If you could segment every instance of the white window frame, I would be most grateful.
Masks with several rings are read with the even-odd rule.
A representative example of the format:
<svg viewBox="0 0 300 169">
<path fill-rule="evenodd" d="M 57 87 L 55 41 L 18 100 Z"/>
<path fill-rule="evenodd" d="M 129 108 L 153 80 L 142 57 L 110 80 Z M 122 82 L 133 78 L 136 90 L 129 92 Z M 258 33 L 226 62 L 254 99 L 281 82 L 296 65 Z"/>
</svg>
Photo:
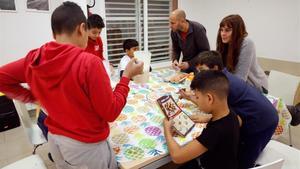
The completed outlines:
<svg viewBox="0 0 300 169">
<path fill-rule="evenodd" d="M 136 24 L 136 30 L 137 34 L 136 38 L 138 42 L 139 40 L 140 49 L 142 49 L 142 43 L 144 44 L 143 49 L 143 50 L 147 51 L 149 48 L 149 40 L 148 42 L 149 37 L 148 24 L 149 26 L 148 19 L 148 0 L 143 0 L 143 10 L 143 17 L 146 19 L 143 19 L 144 31 L 143 36 L 142 34 L 142 30 L 139 28 L 142 28 L 142 22 L 137 21 L 140 24 Z M 169 67 L 171 64 L 170 58 L 171 52 L 171 40 L 169 30 L 168 33 L 169 34 L 165 35 L 169 37 L 169 42 L 168 60 L 164 60 L 157 62 L 152 63 L 151 65 L 154 69 L 156 68 Z M 140 20 L 141 7 L 136 7 L 136 20 Z M 106 49 L 107 57 L 108 59 L 108 37 L 109 35 L 106 30 L 104 30 L 107 36 L 105 39 L 107 39 Z M 138 6 L 141 6 L 140 1 L 141 0 L 136 0 L 136 4 L 138 4 Z M 169 2 L 170 1 L 170 10 L 171 12 L 172 0 L 169 0 Z M 105 15 L 106 21 L 105 19 L 106 23 L 108 19 L 106 16 L 108 15 Z M 158 0 L 159 1 L 163 1 L 165 0 Z M 141 41 L 144 40 L 144 42 Z M 164 1 L 168 1 L 166 0 Z"/>
</svg>

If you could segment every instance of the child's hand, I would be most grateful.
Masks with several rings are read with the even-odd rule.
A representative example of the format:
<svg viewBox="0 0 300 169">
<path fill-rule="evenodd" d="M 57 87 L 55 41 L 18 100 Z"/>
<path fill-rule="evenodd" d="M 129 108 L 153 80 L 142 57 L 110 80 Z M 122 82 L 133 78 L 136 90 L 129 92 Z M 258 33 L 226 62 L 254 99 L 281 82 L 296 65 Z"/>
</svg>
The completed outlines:
<svg viewBox="0 0 300 169">
<path fill-rule="evenodd" d="M 192 92 L 189 92 L 184 89 L 180 89 L 177 93 L 179 94 L 179 99 L 185 99 L 190 100 L 192 95 Z"/>
<path fill-rule="evenodd" d="M 130 79 L 131 79 L 135 76 L 139 74 L 142 74 L 143 72 L 143 67 L 144 63 L 142 61 L 138 61 L 136 58 L 132 58 L 127 65 L 123 73 L 123 77 L 124 76 Z"/>
</svg>

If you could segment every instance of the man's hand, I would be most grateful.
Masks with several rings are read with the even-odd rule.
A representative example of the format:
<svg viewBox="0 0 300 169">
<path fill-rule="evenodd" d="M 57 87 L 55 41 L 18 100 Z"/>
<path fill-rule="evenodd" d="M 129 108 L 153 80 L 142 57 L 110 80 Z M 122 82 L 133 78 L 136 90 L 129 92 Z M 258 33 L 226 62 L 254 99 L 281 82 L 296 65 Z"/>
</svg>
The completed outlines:
<svg viewBox="0 0 300 169">
<path fill-rule="evenodd" d="M 123 76 L 128 78 L 131 79 L 135 76 L 139 74 L 142 74 L 143 72 L 143 67 L 144 63 L 142 61 L 138 61 L 136 58 L 132 58 L 127 65 L 123 73 Z"/>
<path fill-rule="evenodd" d="M 187 62 L 183 62 L 179 65 L 178 66 L 181 70 L 185 70 L 189 68 L 189 63 Z"/>
<path fill-rule="evenodd" d="M 178 67 L 179 64 L 177 60 L 175 59 L 172 63 L 172 67 L 173 69 L 177 70 L 181 69 Z"/>
</svg>

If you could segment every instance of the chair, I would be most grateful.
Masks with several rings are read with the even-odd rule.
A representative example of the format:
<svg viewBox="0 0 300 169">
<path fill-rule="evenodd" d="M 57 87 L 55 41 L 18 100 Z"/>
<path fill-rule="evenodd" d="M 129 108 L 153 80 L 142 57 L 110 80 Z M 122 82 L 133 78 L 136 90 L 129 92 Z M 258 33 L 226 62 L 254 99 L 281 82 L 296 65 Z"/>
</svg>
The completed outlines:
<svg viewBox="0 0 300 169">
<path fill-rule="evenodd" d="M 269 84 L 268 90 L 269 94 L 276 97 L 280 97 L 287 105 L 292 105 L 297 103 L 294 102 L 298 96 L 296 94 L 300 87 L 300 77 L 281 72 L 273 70 L 271 70 L 268 79 L 268 86 Z M 289 125 L 289 141 L 291 147 L 292 145 L 291 129 Z"/>
<path fill-rule="evenodd" d="M 25 131 L 27 134 L 30 142 L 34 145 L 34 149 L 32 153 L 33 154 L 35 154 L 37 148 L 43 144 L 47 142 L 41 130 L 36 123 L 33 123 L 26 108 L 25 104 L 19 101 L 15 100 L 14 99 L 14 103 L 19 116 L 21 120 L 22 126 L 23 126 Z"/>
<path fill-rule="evenodd" d="M 278 159 L 278 160 L 265 164 L 257 167 L 251 168 L 249 169 L 281 169 L 284 161 L 283 159 Z"/>
<path fill-rule="evenodd" d="M 290 105 L 297 104 L 293 102 L 296 96 L 297 91 L 298 87 L 299 89 L 300 77 L 285 73 L 273 70 L 271 70 L 268 78 L 268 82 L 269 86 L 268 90 L 271 95 L 282 98 L 286 104 Z"/>
<path fill-rule="evenodd" d="M 41 159 L 39 155 L 32 155 L 17 161 L 2 168 L 3 169 L 47 169 L 47 168 L 44 163 L 42 159 Z"/>
<path fill-rule="evenodd" d="M 282 169 L 299 169 L 300 167 L 300 150 L 294 148 L 274 140 L 270 140 L 270 141 L 264 149 L 256 161 L 256 164 L 262 165 L 261 167 L 265 166 L 265 167 L 269 165 L 269 167 L 274 166 L 278 166 L 274 164 L 274 163 L 280 161 L 277 159 L 283 159 L 283 162 Z M 276 169 L 274 168 L 262 168 L 265 169 Z M 272 162 L 274 165 L 271 165 Z M 258 169 L 258 167 L 254 168 Z"/>
</svg>

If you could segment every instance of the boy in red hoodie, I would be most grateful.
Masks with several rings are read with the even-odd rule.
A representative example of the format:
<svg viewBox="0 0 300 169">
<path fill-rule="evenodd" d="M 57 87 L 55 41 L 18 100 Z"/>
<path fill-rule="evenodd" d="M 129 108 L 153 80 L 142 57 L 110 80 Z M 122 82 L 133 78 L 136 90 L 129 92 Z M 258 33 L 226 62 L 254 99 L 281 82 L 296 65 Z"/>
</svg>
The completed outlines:
<svg viewBox="0 0 300 169">
<path fill-rule="evenodd" d="M 9 97 L 25 102 L 39 102 L 45 108 L 48 113 L 46 123 L 49 129 L 48 137 L 50 150 L 55 162 L 57 168 L 87 168 L 91 169 L 108 168 L 116 168 L 116 163 L 113 152 L 107 140 L 109 133 L 109 126 L 108 122 L 114 121 L 118 116 L 125 105 L 129 89 L 128 84 L 130 79 L 134 76 L 141 73 L 143 69 L 143 63 L 133 59 L 130 61 L 114 91 L 111 90 L 110 81 L 100 58 L 84 51 L 88 40 L 86 19 L 80 7 L 76 4 L 72 2 L 65 2 L 54 10 L 51 19 L 51 23 L 53 34 L 55 41 L 50 42 L 37 49 L 32 50 L 24 58 L 0 67 L 0 91 L 4 93 Z M 28 83 L 30 89 L 23 88 L 20 83 Z"/>
<path fill-rule="evenodd" d="M 87 20 L 88 30 L 88 43 L 86 48 L 85 51 L 93 54 L 99 57 L 103 62 L 104 66 L 106 66 L 107 72 L 109 75 L 110 76 L 114 74 L 114 69 L 112 64 L 107 60 L 106 61 L 103 55 L 103 44 L 102 40 L 100 36 L 102 30 L 105 26 L 102 17 L 96 14 L 90 14 Z"/>
<path fill-rule="evenodd" d="M 103 44 L 100 36 L 99 36 L 102 30 L 105 26 L 102 17 L 96 14 L 92 14 L 88 17 L 87 21 L 88 27 L 88 34 L 89 38 L 88 39 L 88 43 L 85 51 L 93 54 L 99 57 L 103 60 L 104 60 L 103 53 Z"/>
</svg>

